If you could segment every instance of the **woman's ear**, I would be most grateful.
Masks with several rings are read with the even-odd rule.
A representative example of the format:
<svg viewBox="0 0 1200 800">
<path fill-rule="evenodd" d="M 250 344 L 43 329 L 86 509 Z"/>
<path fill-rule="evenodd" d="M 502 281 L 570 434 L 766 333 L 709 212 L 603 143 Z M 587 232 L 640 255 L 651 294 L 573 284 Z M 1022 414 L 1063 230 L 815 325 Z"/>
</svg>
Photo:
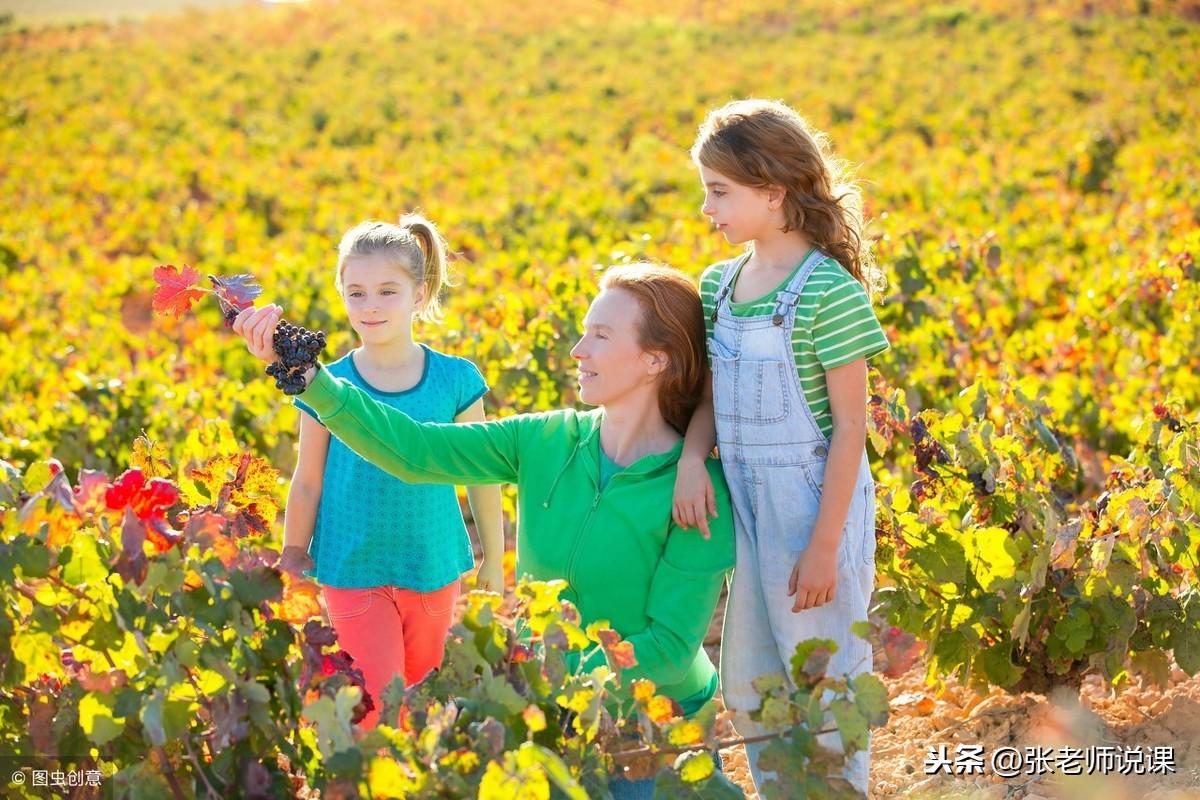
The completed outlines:
<svg viewBox="0 0 1200 800">
<path fill-rule="evenodd" d="M 669 358 L 665 351 L 648 351 L 643 354 L 643 361 L 647 364 L 648 371 L 651 376 L 656 376 L 664 372 L 669 365 Z"/>
</svg>

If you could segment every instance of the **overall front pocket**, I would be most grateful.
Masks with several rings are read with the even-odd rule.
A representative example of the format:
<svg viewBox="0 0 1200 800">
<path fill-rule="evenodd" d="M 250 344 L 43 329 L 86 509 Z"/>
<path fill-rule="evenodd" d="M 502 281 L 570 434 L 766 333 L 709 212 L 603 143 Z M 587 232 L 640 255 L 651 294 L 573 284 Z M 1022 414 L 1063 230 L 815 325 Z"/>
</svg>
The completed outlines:
<svg viewBox="0 0 1200 800">
<path fill-rule="evenodd" d="M 714 405 L 717 416 L 734 420 L 743 425 L 776 425 L 787 419 L 791 407 L 787 381 L 789 375 L 787 370 L 794 368 L 777 361 L 756 361 L 744 359 L 720 359 L 714 355 L 714 379 L 716 395 L 720 400 Z"/>
</svg>

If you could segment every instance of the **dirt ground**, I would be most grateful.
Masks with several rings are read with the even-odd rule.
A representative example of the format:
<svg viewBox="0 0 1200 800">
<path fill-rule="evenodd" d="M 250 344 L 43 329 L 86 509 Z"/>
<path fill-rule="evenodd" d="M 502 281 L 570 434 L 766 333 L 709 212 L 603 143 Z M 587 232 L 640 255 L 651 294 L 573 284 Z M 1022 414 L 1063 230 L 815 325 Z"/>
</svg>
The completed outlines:
<svg viewBox="0 0 1200 800">
<path fill-rule="evenodd" d="M 1190 678 L 1176 668 L 1165 688 L 1137 681 L 1118 695 L 1108 692 L 1100 678 L 1088 678 L 1077 695 L 1010 695 L 997 688 L 985 696 L 951 682 L 942 690 L 925 685 L 923 663 L 896 679 L 883 679 L 889 690 L 891 709 L 888 724 L 872 734 L 870 798 L 932 798 L 951 800 L 1171 800 L 1200 799 L 1200 675 Z M 944 744 L 953 763 L 956 745 L 983 745 L 985 767 L 998 747 L 1044 747 L 1057 756 L 1063 748 L 1132 748 L 1148 755 L 1153 748 L 1173 748 L 1173 773 L 1120 775 L 1115 771 L 1088 775 L 1085 757 L 1080 775 L 1026 774 L 1008 778 L 996 776 L 988 768 L 983 775 L 926 774 L 926 755 Z M 725 773 L 745 791 L 747 799 L 755 797 L 742 747 L 721 752 Z"/>
<path fill-rule="evenodd" d="M 1061 693 L 1048 697 L 1036 694 L 1009 695 L 998 688 L 983 696 L 952 681 L 940 690 L 925 683 L 925 664 L 921 662 L 895 680 L 881 676 L 888 690 L 891 709 L 887 726 L 872 733 L 870 800 L 889 798 L 959 800 L 1200 800 L 1200 673 L 1191 678 L 1175 667 L 1166 687 L 1157 687 L 1138 680 L 1118 694 L 1109 692 L 1099 676 L 1086 679 L 1078 694 Z M 1063 748 L 1076 748 L 1085 752 L 1079 776 L 1023 769 L 1018 777 L 998 777 L 987 767 L 982 775 L 926 774 L 926 757 L 944 744 L 953 769 L 956 745 L 982 745 L 985 768 L 997 748 L 1046 748 L 1057 758 Z M 1087 775 L 1086 750 L 1099 755 L 1103 747 L 1140 750 L 1147 757 L 1155 747 L 1173 748 L 1174 771 L 1161 774 L 1119 774 L 1117 769 Z M 743 748 L 739 746 L 721 752 L 724 773 L 744 790 L 748 800 L 756 800 Z M 722 601 L 704 645 L 717 664 L 724 606 Z"/>
</svg>

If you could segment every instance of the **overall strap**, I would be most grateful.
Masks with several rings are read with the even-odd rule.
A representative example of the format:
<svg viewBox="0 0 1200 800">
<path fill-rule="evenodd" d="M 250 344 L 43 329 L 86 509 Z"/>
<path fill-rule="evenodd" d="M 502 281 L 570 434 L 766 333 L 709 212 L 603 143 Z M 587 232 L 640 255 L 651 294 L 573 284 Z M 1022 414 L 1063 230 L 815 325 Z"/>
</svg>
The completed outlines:
<svg viewBox="0 0 1200 800">
<path fill-rule="evenodd" d="M 711 320 L 716 322 L 720 305 L 731 295 L 734 279 L 741 267 L 749 257 L 750 252 L 739 258 L 733 260 L 724 268 L 715 296 Z"/>
<path fill-rule="evenodd" d="M 785 287 L 778 292 L 771 322 L 776 326 L 782 326 L 794 309 L 800 298 L 802 289 L 809 276 L 815 268 L 819 264 L 826 258 L 826 254 L 818 248 L 814 247 L 795 274 Z"/>
</svg>

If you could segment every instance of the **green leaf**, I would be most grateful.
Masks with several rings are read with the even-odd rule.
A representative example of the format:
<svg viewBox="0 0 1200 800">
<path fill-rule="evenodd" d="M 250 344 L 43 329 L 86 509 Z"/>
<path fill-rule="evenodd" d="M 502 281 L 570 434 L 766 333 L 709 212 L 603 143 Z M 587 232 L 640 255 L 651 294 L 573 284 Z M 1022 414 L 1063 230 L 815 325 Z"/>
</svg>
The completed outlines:
<svg viewBox="0 0 1200 800">
<path fill-rule="evenodd" d="M 1081 654 L 1085 646 L 1093 634 L 1093 626 L 1090 616 L 1085 608 L 1076 606 L 1070 608 L 1066 616 L 1060 619 L 1053 627 L 1054 639 L 1061 643 L 1067 652 L 1073 655 Z"/>
<path fill-rule="evenodd" d="M 771 696 L 763 700 L 759 710 L 761 722 L 767 728 L 774 731 L 785 729 L 795 724 L 799 719 L 799 709 L 787 698 Z"/>
<path fill-rule="evenodd" d="M 302 716 L 316 726 L 318 738 L 318 747 L 323 757 L 328 759 L 338 752 L 353 747 L 353 738 L 351 724 L 352 713 L 360 698 L 360 691 L 357 687 L 347 686 L 338 690 L 336 702 L 328 696 L 323 696 L 307 704 L 303 709 Z"/>
<path fill-rule="evenodd" d="M 1058 453 L 1061 449 L 1059 441 L 1039 415 L 1034 418 L 1034 425 L 1037 436 L 1039 440 L 1047 450 L 1054 453 Z"/>
<path fill-rule="evenodd" d="M 982 420 L 986 417 L 988 408 L 988 397 L 981 382 L 974 385 L 975 393 L 971 405 L 971 411 L 976 420 Z"/>
<path fill-rule="evenodd" d="M 511 714 L 520 714 L 528 703 L 513 687 L 509 682 L 502 677 L 498 677 L 489 672 L 484 673 L 482 680 L 484 688 L 484 697 L 488 700 L 498 704 Z"/>
<path fill-rule="evenodd" d="M 124 729 L 124 719 L 113 717 L 113 699 L 108 695 L 89 692 L 79 702 L 79 723 L 87 737 L 97 746 L 103 746 L 120 735 Z"/>
<path fill-rule="evenodd" d="M 879 726 L 886 724 L 889 710 L 888 692 L 886 687 L 878 677 L 870 673 L 862 673 L 851 678 L 850 685 L 854 693 L 854 702 L 856 706 L 870 725 Z"/>
<path fill-rule="evenodd" d="M 141 763 L 119 770 L 111 779 L 114 796 L 129 800 L 175 800 L 170 787 L 156 765 L 150 759 L 144 759 Z"/>
<path fill-rule="evenodd" d="M 548 749 L 532 742 L 523 742 L 518 751 L 518 764 L 523 767 L 535 763 L 540 765 L 550 779 L 566 796 L 568 800 L 587 800 L 587 794 L 579 783 L 572 775 L 561 757 Z"/>
<path fill-rule="evenodd" d="M 868 723 L 866 718 L 860 710 L 851 702 L 843 698 L 837 698 L 831 702 L 829 707 L 835 719 L 842 742 L 848 752 L 866 749 L 868 745 Z"/>
<path fill-rule="evenodd" d="M 14 661 L 24 667 L 23 683 L 31 683 L 44 673 L 57 674 L 61 671 L 61 650 L 49 633 L 18 628 L 11 637 Z"/>
<path fill-rule="evenodd" d="M 1175 636 L 1173 653 L 1176 661 L 1181 669 L 1190 676 L 1194 676 L 1200 669 L 1200 628 L 1194 624 L 1188 624 Z"/>
<path fill-rule="evenodd" d="M 250 573 L 232 572 L 229 577 L 230 583 L 239 601 L 245 606 L 256 606 L 265 601 L 272 600 L 278 600 L 281 595 L 283 587 L 282 581 L 279 575 L 275 570 L 264 568 L 259 568 Z"/>
<path fill-rule="evenodd" d="M 152 697 L 142 706 L 139 717 L 151 743 L 156 746 L 161 746 L 165 744 L 166 738 L 163 721 L 163 712 L 164 698 L 160 692 L 156 691 Z"/>
<path fill-rule="evenodd" d="M 174 741 L 186 734 L 192 717 L 189 702 L 177 700 L 167 700 L 161 690 L 156 690 L 152 697 L 143 704 L 139 712 L 139 717 L 152 744 L 163 747 L 168 741 Z"/>
<path fill-rule="evenodd" d="M 375 699 L 380 708 L 379 719 L 395 726 L 399 714 L 400 708 L 404 701 L 406 686 L 402 675 L 394 675 Z"/>
<path fill-rule="evenodd" d="M 739 787 L 731 781 L 720 771 L 716 770 L 706 779 L 698 783 L 687 783 L 678 772 L 670 769 L 662 769 L 656 774 L 653 790 L 653 797 L 658 800 L 743 800 L 745 795 Z"/>
<path fill-rule="evenodd" d="M 1130 664 L 1134 671 L 1149 676 L 1158 686 L 1167 686 L 1170 675 L 1170 660 L 1165 650 L 1155 648 L 1133 653 L 1130 658 Z"/>
<path fill-rule="evenodd" d="M 786 687 L 786 676 L 781 672 L 773 672 L 760 675 L 752 680 L 752 687 L 760 696 L 774 693 Z"/>
<path fill-rule="evenodd" d="M 989 682 L 995 685 L 1007 688 L 1016 684 L 1020 679 L 1024 670 L 1012 663 L 1011 656 L 1012 643 L 1007 641 L 1001 641 L 983 650 L 977 658 L 977 663 L 981 666 Z"/>
<path fill-rule="evenodd" d="M 68 553 L 65 549 L 60 557 L 61 569 L 60 574 L 64 582 L 73 586 L 97 585 L 104 582 L 109 574 L 109 570 L 99 551 L 99 547 L 95 537 L 91 532 L 79 531 L 72 537 Z"/>
<path fill-rule="evenodd" d="M 1000 527 L 990 526 L 970 530 L 965 534 L 966 549 L 975 577 L 985 590 L 992 591 L 1002 582 L 1014 579 L 1018 551 L 1009 531 Z"/>
<path fill-rule="evenodd" d="M 936 583 L 951 583 L 959 586 L 964 583 L 967 570 L 966 554 L 961 544 L 939 531 L 933 543 L 916 546 L 909 550 L 908 557 L 917 565 L 928 574 L 929 578 Z"/>
<path fill-rule="evenodd" d="M 12 543 L 12 555 L 20 567 L 24 578 L 43 578 L 49 574 L 50 564 L 50 553 L 46 546 L 35 539 L 27 538 L 21 538 Z"/>
</svg>

